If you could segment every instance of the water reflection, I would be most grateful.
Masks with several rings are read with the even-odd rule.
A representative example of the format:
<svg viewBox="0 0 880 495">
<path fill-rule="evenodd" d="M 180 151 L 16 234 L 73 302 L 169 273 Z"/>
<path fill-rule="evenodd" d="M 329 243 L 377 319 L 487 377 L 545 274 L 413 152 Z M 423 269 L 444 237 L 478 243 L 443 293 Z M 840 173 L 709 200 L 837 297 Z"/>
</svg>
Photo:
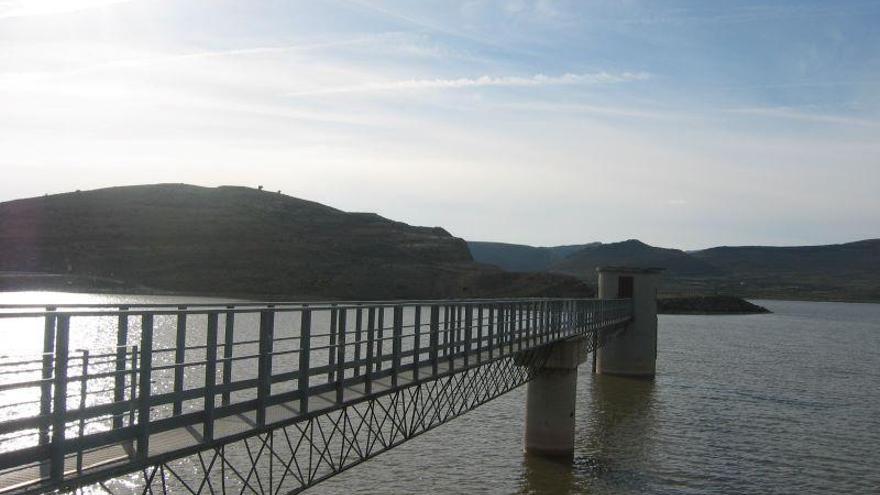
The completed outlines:
<svg viewBox="0 0 880 495">
<path fill-rule="evenodd" d="M 593 375 L 583 366 L 579 375 L 578 420 L 573 459 L 551 459 L 524 454 L 519 494 L 569 494 L 626 492 L 639 493 L 646 485 L 643 475 L 634 467 L 643 465 L 650 460 L 656 419 L 655 381 L 602 375 Z"/>
<path fill-rule="evenodd" d="M 523 471 L 519 494 L 543 494 L 574 493 L 576 482 L 573 466 L 574 460 L 566 458 L 549 458 L 536 455 L 523 454 Z"/>
</svg>

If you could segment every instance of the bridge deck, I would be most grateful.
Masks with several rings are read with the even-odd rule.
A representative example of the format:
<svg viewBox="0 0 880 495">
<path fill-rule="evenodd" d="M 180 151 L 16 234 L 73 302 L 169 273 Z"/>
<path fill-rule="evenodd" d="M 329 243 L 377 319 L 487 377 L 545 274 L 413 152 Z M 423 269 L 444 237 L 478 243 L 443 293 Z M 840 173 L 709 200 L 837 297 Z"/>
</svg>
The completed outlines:
<svg viewBox="0 0 880 495">
<path fill-rule="evenodd" d="M 259 320 L 252 330 L 234 328 L 234 315 L 254 313 L 253 308 L 180 308 L 166 311 L 175 321 L 177 346 L 165 348 L 150 335 L 156 317 L 162 310 L 127 309 L 112 311 L 44 313 L 47 338 L 51 331 L 54 350 L 48 374 L 43 366 L 43 380 L 22 380 L 32 389 L 41 389 L 41 413 L 29 418 L 0 419 L 0 437 L 22 431 L 32 434 L 36 443 L 0 452 L 0 493 L 30 492 L 97 481 L 228 443 L 422 382 L 435 379 L 570 338 L 620 327 L 630 319 L 627 301 L 569 301 L 527 300 L 514 302 L 420 303 L 407 314 L 404 305 L 295 307 L 300 322 L 289 336 L 278 332 L 282 307 L 259 308 Z M 70 318 L 118 316 L 120 334 L 128 331 L 129 311 L 141 319 L 139 345 L 129 355 L 129 345 L 106 359 L 105 368 L 96 365 L 99 355 L 70 356 Z M 87 402 L 89 379 L 117 384 L 102 394 L 105 404 Z M 198 315 L 204 318 L 203 345 L 192 345 L 182 337 Z M 316 333 L 311 319 L 324 310 L 327 334 Z M 77 410 L 66 386 L 78 380 L 81 403 Z M 226 340 L 217 343 L 219 315 L 227 315 Z M 257 372 L 255 378 L 229 368 L 237 360 L 251 363 L 243 369 Z M 285 371 L 276 358 L 293 356 L 298 369 Z M 387 307 L 395 323 L 386 328 L 382 321 Z M 234 353 L 233 347 L 251 346 L 257 353 Z M 170 384 L 157 377 L 164 371 L 173 376 Z M 427 324 L 420 321 L 423 308 L 430 314 Z M 204 368 L 194 381 L 190 376 L 195 368 Z M 238 329 L 245 337 L 237 342 L 232 334 Z M 298 346 L 283 347 L 288 340 L 297 340 Z M 167 360 L 159 359 L 163 353 L 175 355 Z M 92 431 L 83 426 L 89 420 Z M 69 376 L 79 367 L 79 375 Z"/>
</svg>

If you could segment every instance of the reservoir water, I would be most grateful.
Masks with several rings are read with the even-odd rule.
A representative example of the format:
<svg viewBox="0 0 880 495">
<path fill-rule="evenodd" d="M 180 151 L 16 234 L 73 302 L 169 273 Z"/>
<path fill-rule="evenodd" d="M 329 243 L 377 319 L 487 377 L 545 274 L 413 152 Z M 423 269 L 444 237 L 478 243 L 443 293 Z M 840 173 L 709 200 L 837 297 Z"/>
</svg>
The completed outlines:
<svg viewBox="0 0 880 495">
<path fill-rule="evenodd" d="M 571 464 L 525 457 L 521 450 L 525 397 L 524 387 L 333 478 L 306 492 L 325 494 L 380 494 L 441 493 L 529 494 L 748 493 L 880 493 L 880 304 L 756 301 L 775 312 L 768 315 L 728 316 L 660 316 L 658 374 L 654 382 L 593 375 L 582 365 L 578 385 L 576 452 Z M 0 303 L 149 302 L 214 302 L 210 299 L 46 293 L 0 293 Z M 29 349 L 31 337 L 39 346 L 40 334 L 2 335 L 7 349 Z"/>
</svg>

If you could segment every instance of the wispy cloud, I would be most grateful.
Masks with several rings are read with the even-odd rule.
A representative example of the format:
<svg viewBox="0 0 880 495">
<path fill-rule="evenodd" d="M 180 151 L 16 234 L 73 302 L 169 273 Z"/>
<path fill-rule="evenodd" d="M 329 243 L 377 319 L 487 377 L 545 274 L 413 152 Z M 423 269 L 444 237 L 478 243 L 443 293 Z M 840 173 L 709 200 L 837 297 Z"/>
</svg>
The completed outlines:
<svg viewBox="0 0 880 495">
<path fill-rule="evenodd" d="M 8 18 L 60 14 L 85 10 L 131 1 L 132 0 L 20 0 L 6 0 L 0 2 L 0 19 Z"/>
<path fill-rule="evenodd" d="M 274 56 L 281 64 L 286 56 L 341 49 L 364 50 L 385 55 L 392 54 L 413 58 L 438 59 L 481 60 L 469 54 L 432 43 L 428 37 L 401 32 L 383 32 L 336 40 L 247 47 L 189 51 L 181 53 L 133 53 L 100 61 L 88 62 L 78 66 L 67 61 L 64 67 L 52 70 L 17 70 L 13 67 L 0 68 L 0 87 L 15 85 L 26 85 L 33 81 L 54 78 L 59 78 L 114 71 L 120 69 L 152 68 L 157 66 L 170 65 L 206 60 Z M 54 46 L 49 45 L 34 51 L 31 60 L 38 59 L 48 54 L 54 54 Z M 80 52 L 85 51 L 94 47 L 83 47 Z"/>
<path fill-rule="evenodd" d="M 434 79 L 413 79 L 324 88 L 287 93 L 289 97 L 308 96 L 334 94 L 416 90 L 451 89 L 457 89 L 491 87 L 535 87 L 569 85 L 611 84 L 650 79 L 650 75 L 643 72 L 634 73 L 630 72 L 618 73 L 598 72 L 577 74 L 567 73 L 557 76 L 550 76 L 543 74 L 536 74 L 532 76 L 494 76 L 484 75 L 476 78 Z"/>
<path fill-rule="evenodd" d="M 310 43 L 300 43 L 283 45 L 211 50 L 192 51 L 187 53 L 155 54 L 123 58 L 88 64 L 77 68 L 48 71 L 16 71 L 4 73 L 0 71 L 0 86 L 5 81 L 27 81 L 37 78 L 73 76 L 118 69 L 137 68 L 207 59 L 213 59 L 306 52 L 350 46 L 363 45 L 387 39 L 389 34 L 363 36 L 349 39 L 326 42 Z"/>
<path fill-rule="evenodd" d="M 684 23 L 719 24 L 752 23 L 784 19 L 790 21 L 794 19 L 807 19 L 820 17 L 853 16 L 863 15 L 867 12 L 877 12 L 878 4 L 874 0 L 865 2 L 849 2 L 845 4 L 831 3 L 821 3 L 814 5 L 801 5 L 795 3 L 777 2 L 779 4 L 747 6 L 701 3 L 699 9 L 689 8 L 668 9 L 662 7 L 656 10 L 643 11 L 636 15 L 628 17 L 593 19 L 602 22 L 611 22 L 625 24 L 680 24 Z"/>
<path fill-rule="evenodd" d="M 701 117 L 697 115 L 678 111 L 662 109 L 648 109 L 629 106 L 603 106 L 578 103 L 515 102 L 494 105 L 499 108 L 527 112 L 538 112 L 554 114 L 594 115 L 640 119 L 671 120 L 695 120 Z"/>
<path fill-rule="evenodd" d="M 493 40 L 477 36 L 471 33 L 467 33 L 460 30 L 424 19 L 417 18 L 410 15 L 378 5 L 374 2 L 369 0 L 346 0 L 351 4 L 393 20 L 413 27 L 423 32 L 428 32 L 446 36 L 500 49 L 510 49 L 499 44 Z"/>
<path fill-rule="evenodd" d="M 753 107 L 749 108 L 731 108 L 723 110 L 728 113 L 751 116 L 795 120 L 823 124 L 831 124 L 857 126 L 872 127 L 876 127 L 880 126 L 880 121 L 840 115 L 810 113 L 790 107 Z"/>
</svg>

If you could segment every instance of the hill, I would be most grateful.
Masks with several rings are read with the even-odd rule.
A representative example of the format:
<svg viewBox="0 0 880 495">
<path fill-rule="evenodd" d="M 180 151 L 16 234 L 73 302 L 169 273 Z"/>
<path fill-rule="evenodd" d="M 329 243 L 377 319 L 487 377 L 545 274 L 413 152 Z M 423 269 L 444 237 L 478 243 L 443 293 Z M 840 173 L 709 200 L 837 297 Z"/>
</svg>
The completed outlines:
<svg viewBox="0 0 880 495">
<path fill-rule="evenodd" d="M 474 262 L 464 241 L 437 227 L 416 227 L 368 213 L 348 213 L 324 205 L 276 193 L 241 187 L 204 188 L 179 183 L 111 188 L 46 196 L 0 203 L 0 289 L 57 288 L 151 291 L 303 299 L 370 299 L 470 297 L 556 294 L 587 295 L 590 289 L 575 279 L 554 274 L 516 275 Z"/>
<path fill-rule="evenodd" d="M 695 257 L 728 270 L 751 273 L 768 271 L 796 273 L 803 273 L 805 268 L 822 273 L 835 273 L 858 276 L 866 272 L 880 273 L 880 239 L 873 239 L 841 244 L 813 246 L 787 247 L 746 246 L 738 247 L 718 247 L 690 253 Z"/>
<path fill-rule="evenodd" d="M 706 280 L 720 292 L 736 292 L 754 295 L 758 297 L 777 297 L 836 300 L 880 301 L 880 238 L 841 244 L 813 246 L 785 247 L 752 246 L 734 247 L 720 247 L 692 252 L 692 256 L 713 265 L 724 271 L 728 275 L 718 280 Z"/>
<path fill-rule="evenodd" d="M 757 298 L 863 301 L 880 301 L 880 238 L 834 245 L 790 247 L 745 246 L 739 247 L 720 247 L 691 252 L 651 246 L 635 239 L 616 243 L 587 245 L 542 265 L 540 269 L 549 272 L 570 274 L 590 283 L 596 283 L 595 267 L 603 265 L 623 265 L 666 267 L 661 292 L 670 295 L 691 295 L 710 294 Z M 513 252 L 529 254 L 528 246 L 516 246 L 516 250 L 508 248 L 504 251 L 483 250 L 479 261 L 502 266 L 511 265 L 508 257 L 502 256 Z M 474 250 L 473 243 L 468 245 Z"/>
<path fill-rule="evenodd" d="M 581 249 L 599 243 L 545 247 L 541 247 L 493 242 L 468 241 L 467 244 L 475 261 L 497 266 L 507 271 L 520 272 L 546 271 L 554 264 L 560 261 L 569 255 Z"/>
<path fill-rule="evenodd" d="M 623 242 L 593 245 L 574 252 L 551 266 L 552 271 L 570 274 L 586 279 L 594 279 L 596 275 L 596 268 L 604 265 L 627 266 L 640 266 L 661 267 L 665 268 L 667 276 L 709 276 L 718 274 L 719 270 L 715 267 L 680 250 L 654 247 L 637 240 L 632 239 Z"/>
</svg>

